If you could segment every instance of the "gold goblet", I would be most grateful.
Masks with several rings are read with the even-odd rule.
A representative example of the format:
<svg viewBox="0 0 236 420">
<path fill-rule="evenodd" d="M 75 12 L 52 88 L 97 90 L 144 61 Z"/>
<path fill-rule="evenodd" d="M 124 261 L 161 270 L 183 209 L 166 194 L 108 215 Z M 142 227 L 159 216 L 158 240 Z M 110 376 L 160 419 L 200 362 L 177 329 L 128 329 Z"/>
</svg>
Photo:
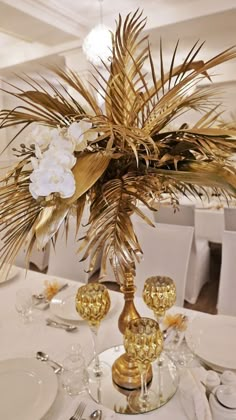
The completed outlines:
<svg viewBox="0 0 236 420">
<path fill-rule="evenodd" d="M 170 309 L 174 304 L 176 300 L 176 287 L 173 280 L 171 278 L 164 276 L 152 276 L 145 281 L 143 292 L 143 298 L 148 307 L 153 310 L 156 319 L 160 324 L 165 314 L 166 310 Z M 164 381 L 162 370 L 163 365 L 163 361 L 161 357 L 158 357 L 157 361 L 157 365 L 159 385 L 159 397 L 161 401 L 163 398 L 163 379 Z"/>
<path fill-rule="evenodd" d="M 97 349 L 97 339 L 98 329 L 101 321 L 107 314 L 109 310 L 110 306 L 110 297 L 107 289 L 104 285 L 97 283 L 91 283 L 80 287 L 77 292 L 76 299 L 76 309 L 79 314 L 83 319 L 87 321 L 90 327 L 92 333 L 94 348 L 94 356 L 93 363 L 89 366 L 88 370 L 90 377 L 96 379 L 100 378 L 110 372 L 110 367 L 104 363 L 100 363 L 98 354 Z"/>
<path fill-rule="evenodd" d="M 131 392 L 128 399 L 129 405 L 132 411 L 139 413 L 150 411 L 158 407 L 160 402 L 156 393 L 147 389 L 147 373 L 151 363 L 156 360 L 162 351 L 163 343 L 163 338 L 158 324 L 155 320 L 148 318 L 138 318 L 130 321 L 125 331 L 124 340 L 124 346 L 127 353 L 137 364 L 140 372 L 141 380 L 141 390 Z"/>
<path fill-rule="evenodd" d="M 150 309 L 152 309 L 157 320 L 160 322 L 162 318 L 165 314 L 166 310 L 170 309 L 175 303 L 176 299 L 176 287 L 173 280 L 171 278 L 163 276 L 154 276 L 149 278 L 145 282 L 143 292 L 143 297 L 144 301 Z"/>
</svg>

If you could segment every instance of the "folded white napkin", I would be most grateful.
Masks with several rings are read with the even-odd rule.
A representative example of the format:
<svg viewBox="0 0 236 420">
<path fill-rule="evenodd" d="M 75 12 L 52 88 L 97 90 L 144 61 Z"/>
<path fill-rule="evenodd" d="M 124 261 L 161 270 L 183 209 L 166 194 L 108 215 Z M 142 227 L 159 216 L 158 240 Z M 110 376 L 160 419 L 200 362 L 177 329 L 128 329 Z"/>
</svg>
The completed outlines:
<svg viewBox="0 0 236 420">
<path fill-rule="evenodd" d="M 33 301 L 35 309 L 44 310 L 49 308 L 50 302 L 47 300 L 43 300 L 45 299 L 40 300 L 34 299 Z M 53 280 L 56 282 L 58 286 L 58 290 L 55 294 L 55 295 L 66 288 L 68 285 L 68 283 L 64 281 L 58 281 L 57 279 Z M 45 290 L 46 289 L 42 290 L 35 294 L 44 294 Z M 52 281 L 50 281 L 49 284 L 54 282 Z"/>
<path fill-rule="evenodd" d="M 205 383 L 206 374 L 207 374 L 206 370 L 202 367 L 193 367 L 195 368 L 185 369 L 181 372 L 179 388 L 178 391 L 181 404 L 186 415 L 189 420 L 212 420 L 212 417 L 208 401 L 206 397 L 205 388 L 201 382 Z"/>
</svg>

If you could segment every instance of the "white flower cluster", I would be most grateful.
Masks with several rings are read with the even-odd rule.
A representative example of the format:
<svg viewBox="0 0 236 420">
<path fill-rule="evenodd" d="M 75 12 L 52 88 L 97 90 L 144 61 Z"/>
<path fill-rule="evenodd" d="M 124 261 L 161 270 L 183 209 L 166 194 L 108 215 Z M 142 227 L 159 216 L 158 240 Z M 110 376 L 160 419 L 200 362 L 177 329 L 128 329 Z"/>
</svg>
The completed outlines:
<svg viewBox="0 0 236 420">
<path fill-rule="evenodd" d="M 30 183 L 29 188 L 30 192 L 35 199 L 42 196 L 47 196 L 53 193 L 58 193 L 62 199 L 70 197 L 74 194 L 76 186 L 74 177 L 71 170 L 74 166 L 76 162 L 74 151 L 82 151 L 87 147 L 87 143 L 90 133 L 85 133 L 91 128 L 91 124 L 84 121 L 79 122 L 73 122 L 68 129 L 60 129 L 41 126 L 37 126 L 31 133 L 29 140 L 35 144 L 35 158 L 31 159 L 33 170 L 30 176 Z"/>
</svg>

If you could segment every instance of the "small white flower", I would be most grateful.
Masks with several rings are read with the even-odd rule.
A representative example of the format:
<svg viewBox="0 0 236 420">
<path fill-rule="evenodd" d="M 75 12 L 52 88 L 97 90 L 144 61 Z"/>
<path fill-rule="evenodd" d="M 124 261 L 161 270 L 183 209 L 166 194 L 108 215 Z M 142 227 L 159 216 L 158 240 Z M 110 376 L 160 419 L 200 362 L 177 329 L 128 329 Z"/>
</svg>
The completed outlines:
<svg viewBox="0 0 236 420">
<path fill-rule="evenodd" d="M 64 136 L 64 132 L 63 130 L 59 130 L 55 129 L 53 130 L 52 131 L 52 140 L 50 144 L 50 149 L 55 149 L 66 150 L 70 152 L 71 153 L 73 153 L 75 149 L 75 144 L 76 144 L 74 140 L 70 138 Z"/>
<path fill-rule="evenodd" d="M 34 170 L 38 169 L 39 165 L 39 160 L 33 157 L 31 159 L 31 163 Z"/>
<path fill-rule="evenodd" d="M 58 193 L 62 198 L 66 198 L 70 197 L 74 194 L 75 190 L 75 180 L 73 174 L 70 170 L 65 170 L 59 166 L 54 165 L 56 166 L 48 167 L 46 171 L 45 168 L 39 168 L 33 171 L 30 176 L 31 184 L 30 182 L 29 188 L 30 192 L 35 199 L 42 196 L 47 196 L 53 193 Z"/>
<path fill-rule="evenodd" d="M 68 138 L 71 139 L 75 142 L 75 150 L 78 151 L 82 151 L 87 147 L 88 143 L 89 140 L 93 140 L 94 138 L 94 133 L 90 131 L 92 124 L 83 120 L 79 121 L 81 122 L 73 122 L 68 129 L 67 134 L 68 132 Z"/>
<path fill-rule="evenodd" d="M 57 165 L 65 169 L 72 169 L 76 162 L 76 159 L 74 155 L 67 150 L 64 149 L 50 148 L 45 152 L 44 153 L 42 159 L 40 163 L 40 167 L 45 167 L 45 169 L 51 165 Z"/>
<path fill-rule="evenodd" d="M 37 159 L 41 159 L 43 155 L 43 154 L 40 148 L 36 143 L 35 145 L 35 155 Z"/>
<path fill-rule="evenodd" d="M 28 136 L 27 141 L 36 145 L 42 151 L 46 150 L 49 145 L 51 141 L 51 137 L 53 129 L 49 127 L 48 126 L 36 125 Z"/>
</svg>

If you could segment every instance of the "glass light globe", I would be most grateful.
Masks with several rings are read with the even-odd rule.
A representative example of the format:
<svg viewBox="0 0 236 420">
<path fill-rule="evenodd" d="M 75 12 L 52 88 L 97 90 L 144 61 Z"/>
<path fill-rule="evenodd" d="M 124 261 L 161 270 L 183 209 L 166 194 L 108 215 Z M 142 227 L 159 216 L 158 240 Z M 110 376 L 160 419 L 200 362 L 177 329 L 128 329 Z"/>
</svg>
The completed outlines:
<svg viewBox="0 0 236 420">
<path fill-rule="evenodd" d="M 91 30 L 85 39 L 82 47 L 85 54 L 88 60 L 95 65 L 101 64 L 101 59 L 108 64 L 108 60 L 111 55 L 112 41 L 111 34 L 109 28 L 102 24 L 99 24 Z"/>
</svg>

